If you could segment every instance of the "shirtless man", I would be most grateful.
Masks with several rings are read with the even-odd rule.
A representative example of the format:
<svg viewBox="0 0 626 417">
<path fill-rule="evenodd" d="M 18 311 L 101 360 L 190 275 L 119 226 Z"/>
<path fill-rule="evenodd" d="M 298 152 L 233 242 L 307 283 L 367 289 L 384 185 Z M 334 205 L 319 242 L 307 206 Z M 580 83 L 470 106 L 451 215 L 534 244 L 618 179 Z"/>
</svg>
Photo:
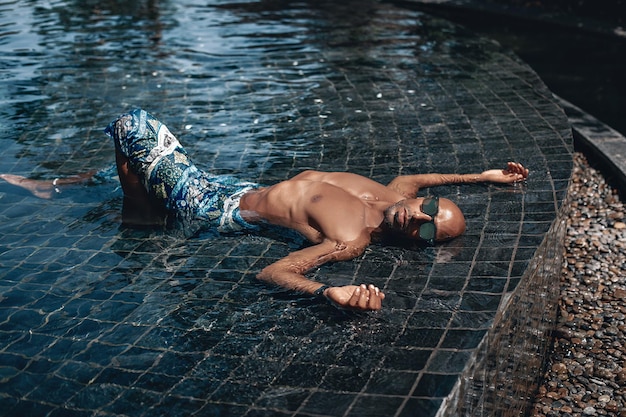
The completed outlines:
<svg viewBox="0 0 626 417">
<path fill-rule="evenodd" d="M 265 227 L 279 226 L 295 230 L 313 244 L 294 252 L 264 268 L 257 274 L 258 279 L 296 291 L 326 298 L 338 307 L 360 310 L 380 310 L 385 294 L 374 285 L 350 285 L 335 287 L 307 279 L 304 274 L 325 263 L 352 259 L 362 254 L 374 237 L 392 236 L 418 240 L 429 244 L 453 238 L 465 232 L 465 220 L 461 211 L 452 201 L 442 198 L 415 198 L 421 188 L 446 184 L 486 182 L 511 183 L 526 179 L 529 171 L 518 163 L 509 162 L 505 170 L 488 170 L 478 174 L 423 174 L 398 176 L 386 186 L 364 177 L 352 173 L 305 171 L 290 179 L 268 187 L 241 181 L 229 176 L 217 176 L 198 170 L 189 159 L 186 152 L 165 125 L 141 109 L 137 109 L 112 121 L 105 131 L 115 141 L 117 169 L 124 193 L 124 217 L 126 222 L 145 223 L 147 219 L 167 219 L 171 223 L 201 225 L 223 232 L 258 231 Z M 0 175 L 4 180 L 29 189 L 40 198 L 52 193 L 60 186 L 85 180 L 88 175 L 43 182 L 10 175 Z"/>
</svg>

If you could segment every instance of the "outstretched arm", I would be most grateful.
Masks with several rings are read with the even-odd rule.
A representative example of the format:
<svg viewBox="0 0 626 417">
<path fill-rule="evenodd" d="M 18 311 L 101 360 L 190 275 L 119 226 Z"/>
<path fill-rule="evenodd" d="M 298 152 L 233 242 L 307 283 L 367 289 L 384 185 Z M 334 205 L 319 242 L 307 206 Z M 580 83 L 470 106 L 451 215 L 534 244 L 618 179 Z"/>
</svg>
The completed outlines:
<svg viewBox="0 0 626 417">
<path fill-rule="evenodd" d="M 265 268 L 257 275 L 258 279 L 289 289 L 314 295 L 316 291 L 325 285 L 308 279 L 303 274 L 313 268 L 328 262 L 352 259 L 362 253 L 366 245 L 353 242 L 349 244 L 338 243 L 327 239 L 321 243 L 292 253 Z M 330 287 L 323 290 L 323 295 L 337 306 L 357 310 L 379 310 L 385 295 L 374 285 L 362 286 L 349 285 L 338 287 Z"/>
<path fill-rule="evenodd" d="M 522 181 L 528 177 L 528 170 L 522 164 L 513 162 L 508 162 L 507 167 L 501 170 L 496 169 L 483 171 L 482 173 L 472 174 L 419 174 L 398 176 L 386 186 L 408 198 L 414 198 L 420 189 L 439 185 L 473 183 L 484 182 L 507 183 L 512 183 Z"/>
</svg>

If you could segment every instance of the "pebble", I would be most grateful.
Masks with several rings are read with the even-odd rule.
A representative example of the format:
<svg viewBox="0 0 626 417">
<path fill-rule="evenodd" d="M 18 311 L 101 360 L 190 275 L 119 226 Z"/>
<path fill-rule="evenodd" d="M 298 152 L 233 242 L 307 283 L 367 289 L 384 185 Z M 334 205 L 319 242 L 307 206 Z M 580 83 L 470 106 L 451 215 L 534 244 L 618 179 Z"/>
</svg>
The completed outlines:
<svg viewBox="0 0 626 417">
<path fill-rule="evenodd" d="M 564 415 L 575 417 L 607 415 L 626 417 L 626 261 L 626 210 L 617 192 L 608 184 L 600 173 L 588 164 L 583 154 L 577 152 L 574 157 L 574 168 L 570 189 L 570 200 L 567 207 L 568 213 L 565 259 L 561 280 L 561 293 L 559 303 L 559 316 L 552 348 L 547 360 L 546 372 L 529 415 L 533 417 L 559 416 Z"/>
</svg>

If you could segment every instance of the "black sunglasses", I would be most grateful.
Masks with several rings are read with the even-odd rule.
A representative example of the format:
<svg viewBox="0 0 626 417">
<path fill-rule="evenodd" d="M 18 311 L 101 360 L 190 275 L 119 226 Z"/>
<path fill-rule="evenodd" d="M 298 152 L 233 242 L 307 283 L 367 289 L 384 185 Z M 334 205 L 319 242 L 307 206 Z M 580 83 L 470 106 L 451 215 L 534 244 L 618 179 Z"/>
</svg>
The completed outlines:
<svg viewBox="0 0 626 417">
<path fill-rule="evenodd" d="M 434 219 L 438 212 L 439 208 L 439 201 L 438 197 L 429 197 L 425 198 L 421 206 L 421 211 L 426 214 L 433 219 L 420 225 L 419 230 L 419 237 L 430 245 L 434 245 L 435 240 L 436 236 L 436 226 L 434 222 Z"/>
</svg>

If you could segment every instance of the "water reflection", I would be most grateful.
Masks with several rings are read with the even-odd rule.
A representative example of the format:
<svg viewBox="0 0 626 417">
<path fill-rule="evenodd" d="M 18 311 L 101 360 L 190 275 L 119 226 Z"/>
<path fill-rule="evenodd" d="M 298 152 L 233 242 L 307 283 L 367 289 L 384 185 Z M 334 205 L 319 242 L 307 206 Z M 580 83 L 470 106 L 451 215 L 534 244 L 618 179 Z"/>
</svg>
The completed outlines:
<svg viewBox="0 0 626 417">
<path fill-rule="evenodd" d="M 199 237 L 188 241 L 160 231 L 120 229 L 117 217 L 122 197 L 115 181 L 85 186 L 44 201 L 0 187 L 0 325 L 8 406 L 16 416 L 36 408 L 41 414 L 70 412 L 96 414 L 167 414 L 179 410 L 208 415 L 249 415 L 277 411 L 285 414 L 326 412 L 392 415 L 415 409 L 432 416 L 459 377 L 460 363 L 492 323 L 503 292 L 513 290 L 554 214 L 554 196 L 566 189 L 566 163 L 551 171 L 550 158 L 567 161 L 567 146 L 559 147 L 570 128 L 530 70 L 492 45 L 440 19 L 374 1 L 341 3 L 272 1 L 208 3 L 204 0 L 119 2 L 22 0 L 1 5 L 0 22 L 8 30 L 0 34 L 0 95 L 1 147 L 0 171 L 50 179 L 112 164 L 112 147 L 101 130 L 118 112 L 140 105 L 164 119 L 201 167 L 269 184 L 307 168 L 354 171 L 384 182 L 399 173 L 475 171 L 531 154 L 540 156 L 543 143 L 550 143 L 551 154 L 528 161 L 533 173 L 527 188 L 514 193 L 480 185 L 438 188 L 437 194 L 455 199 L 468 212 L 468 232 L 463 238 L 438 248 L 372 246 L 361 258 L 312 271 L 312 278 L 340 284 L 371 280 L 390 294 L 381 314 L 357 315 L 255 282 L 253 274 L 294 247 L 295 243 L 260 237 Z M 520 248 L 515 237 L 520 230 L 532 234 Z M 326 398 L 342 399 L 334 409 Z M 533 226 L 520 226 L 521 220 L 531 218 Z"/>
</svg>

